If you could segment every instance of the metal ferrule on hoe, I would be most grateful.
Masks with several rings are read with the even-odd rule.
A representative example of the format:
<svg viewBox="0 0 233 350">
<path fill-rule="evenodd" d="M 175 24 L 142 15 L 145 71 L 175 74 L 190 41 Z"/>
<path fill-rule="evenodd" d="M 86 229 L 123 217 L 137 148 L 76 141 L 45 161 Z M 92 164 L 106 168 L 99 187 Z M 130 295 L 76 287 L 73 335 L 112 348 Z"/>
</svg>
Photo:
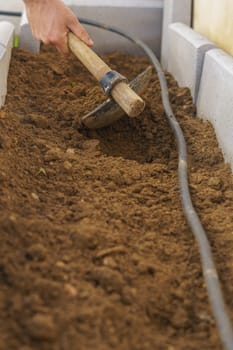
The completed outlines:
<svg viewBox="0 0 233 350">
<path fill-rule="evenodd" d="M 108 99 L 96 108 L 85 115 L 81 119 L 81 123 L 89 128 L 94 129 L 105 127 L 113 123 L 118 120 L 125 115 L 125 113 L 120 106 L 116 104 L 110 95 L 111 89 L 119 82 L 126 79 L 118 73 L 113 71 L 109 71 L 101 80 L 100 84 L 106 93 L 109 97 Z M 145 90 L 149 83 L 152 75 L 152 68 L 153 67 L 149 66 L 141 73 L 128 84 L 136 92 L 142 94 Z M 111 73 L 114 72 L 114 74 Z"/>
<path fill-rule="evenodd" d="M 128 79 L 116 71 L 112 70 L 105 74 L 99 82 L 100 85 L 106 95 L 108 96 L 110 95 L 112 90 L 118 83 L 123 81 L 127 83 L 128 83 Z"/>
</svg>

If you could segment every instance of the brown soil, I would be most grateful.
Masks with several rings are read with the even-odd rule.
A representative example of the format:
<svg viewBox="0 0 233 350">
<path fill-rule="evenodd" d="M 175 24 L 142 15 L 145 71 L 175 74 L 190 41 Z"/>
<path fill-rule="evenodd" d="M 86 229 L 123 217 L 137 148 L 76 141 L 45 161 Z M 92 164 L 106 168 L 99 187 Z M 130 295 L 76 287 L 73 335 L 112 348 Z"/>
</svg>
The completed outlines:
<svg viewBox="0 0 233 350">
<path fill-rule="evenodd" d="M 9 79 L 9 92 L 6 105 L 0 112 L 0 284 L 0 350 L 89 350 L 222 349 L 208 301 L 197 246 L 184 218 L 180 202 L 177 172 L 177 151 L 175 141 L 164 114 L 158 81 L 155 74 L 144 96 L 147 106 L 142 116 L 136 119 L 124 118 L 110 127 L 97 131 L 86 130 L 79 127 L 79 118 L 105 98 L 96 82 L 74 57 L 62 58 L 53 50 L 44 49 L 40 55 L 32 55 L 18 50 L 13 53 Z M 209 124 L 196 118 L 189 91 L 178 87 L 173 79 L 168 76 L 172 105 L 185 134 L 188 145 L 191 190 L 194 202 L 210 240 L 228 308 L 233 317 L 233 178 L 229 166 L 224 164 L 213 130 Z M 146 59 L 115 53 L 104 57 L 110 66 L 131 79 L 147 65 Z"/>
</svg>

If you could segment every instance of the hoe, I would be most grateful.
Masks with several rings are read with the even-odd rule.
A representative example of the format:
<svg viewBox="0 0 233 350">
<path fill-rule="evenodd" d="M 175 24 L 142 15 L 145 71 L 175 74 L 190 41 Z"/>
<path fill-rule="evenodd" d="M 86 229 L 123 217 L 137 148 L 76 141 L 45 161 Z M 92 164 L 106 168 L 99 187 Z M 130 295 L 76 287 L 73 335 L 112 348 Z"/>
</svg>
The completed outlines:
<svg viewBox="0 0 233 350">
<path fill-rule="evenodd" d="M 137 117 L 144 111 L 145 103 L 138 94 L 142 94 L 145 90 L 150 80 L 152 72 L 152 67 L 150 66 L 128 84 L 127 79 L 119 73 L 113 70 L 90 48 L 72 33 L 68 33 L 68 41 L 69 47 L 74 54 L 98 81 L 104 92 L 109 97 L 107 100 L 92 111 L 85 115 L 81 119 L 81 123 L 87 127 L 95 129 L 107 126 L 116 121 L 126 114 L 130 117 Z"/>
</svg>

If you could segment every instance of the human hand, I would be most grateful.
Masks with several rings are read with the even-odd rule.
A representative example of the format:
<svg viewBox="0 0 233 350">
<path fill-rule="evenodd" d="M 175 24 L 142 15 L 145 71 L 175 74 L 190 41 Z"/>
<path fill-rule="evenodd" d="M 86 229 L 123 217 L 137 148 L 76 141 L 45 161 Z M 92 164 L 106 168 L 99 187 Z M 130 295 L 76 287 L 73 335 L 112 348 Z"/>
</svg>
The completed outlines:
<svg viewBox="0 0 233 350">
<path fill-rule="evenodd" d="M 26 6 L 26 10 L 29 23 L 31 27 L 32 33 L 35 38 L 43 42 L 45 45 L 52 44 L 57 48 L 60 53 L 66 54 L 69 52 L 67 40 L 67 34 L 70 30 L 72 32 L 89 46 L 93 46 L 93 42 L 84 28 L 80 23 L 72 11 L 60 0 L 24 0 Z"/>
</svg>

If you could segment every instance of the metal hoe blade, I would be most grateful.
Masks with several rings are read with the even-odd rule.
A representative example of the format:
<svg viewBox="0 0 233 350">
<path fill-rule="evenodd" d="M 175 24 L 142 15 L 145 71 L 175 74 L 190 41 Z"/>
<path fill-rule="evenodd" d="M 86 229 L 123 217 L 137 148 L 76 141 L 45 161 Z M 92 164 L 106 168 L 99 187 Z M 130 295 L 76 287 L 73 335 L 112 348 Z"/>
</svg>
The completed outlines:
<svg viewBox="0 0 233 350">
<path fill-rule="evenodd" d="M 113 123 L 123 117 L 125 113 L 117 103 L 113 99 L 109 98 L 109 99 L 87 114 L 81 118 L 81 123 L 87 127 L 87 128 L 94 129 L 105 127 Z M 152 68 L 153 67 L 149 66 L 141 73 L 134 79 L 128 84 L 135 92 L 139 94 L 143 93 L 146 89 L 150 81 L 152 74 Z"/>
</svg>

